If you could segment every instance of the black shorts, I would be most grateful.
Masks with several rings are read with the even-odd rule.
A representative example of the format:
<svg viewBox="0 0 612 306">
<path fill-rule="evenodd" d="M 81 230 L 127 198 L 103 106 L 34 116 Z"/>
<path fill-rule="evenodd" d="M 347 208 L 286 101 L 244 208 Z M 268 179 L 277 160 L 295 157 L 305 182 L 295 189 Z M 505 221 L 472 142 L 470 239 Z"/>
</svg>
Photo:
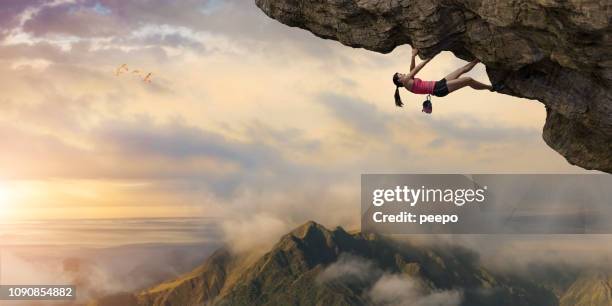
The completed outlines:
<svg viewBox="0 0 612 306">
<path fill-rule="evenodd" d="M 439 97 L 443 97 L 449 94 L 449 92 L 447 84 L 447 80 L 444 78 L 434 83 L 433 95 Z"/>
</svg>

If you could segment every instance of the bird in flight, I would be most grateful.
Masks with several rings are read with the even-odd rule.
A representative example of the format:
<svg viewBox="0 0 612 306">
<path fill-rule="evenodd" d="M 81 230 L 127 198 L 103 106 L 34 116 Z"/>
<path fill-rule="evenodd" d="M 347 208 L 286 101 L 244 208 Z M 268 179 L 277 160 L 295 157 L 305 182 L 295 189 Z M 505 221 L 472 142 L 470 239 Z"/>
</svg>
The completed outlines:
<svg viewBox="0 0 612 306">
<path fill-rule="evenodd" d="M 138 76 L 140 78 L 142 78 L 143 82 L 148 83 L 152 83 L 152 79 L 153 73 L 149 73 L 144 76 L 143 78 L 144 72 L 138 69 L 135 69 L 131 71 L 131 74 Z M 123 73 L 129 73 L 130 71 L 127 64 L 122 64 L 122 65 L 118 67 L 115 71 L 115 75 L 118 76 Z"/>
<path fill-rule="evenodd" d="M 147 83 L 151 83 L 152 75 L 152 73 L 148 73 L 143 79 L 143 81 Z"/>
<path fill-rule="evenodd" d="M 115 73 L 116 75 L 117 76 L 121 74 L 123 72 L 128 72 L 129 70 L 128 66 L 126 65 L 128 64 L 123 64 L 118 68 L 117 68 Z"/>
</svg>

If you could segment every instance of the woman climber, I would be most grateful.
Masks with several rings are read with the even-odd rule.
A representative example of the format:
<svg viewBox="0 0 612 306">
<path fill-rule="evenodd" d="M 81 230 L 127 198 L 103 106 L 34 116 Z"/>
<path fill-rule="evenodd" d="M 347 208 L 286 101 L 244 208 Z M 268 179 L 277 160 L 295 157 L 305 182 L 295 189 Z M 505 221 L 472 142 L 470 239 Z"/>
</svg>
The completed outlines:
<svg viewBox="0 0 612 306">
<path fill-rule="evenodd" d="M 395 102 L 398 107 L 402 107 L 403 103 L 400 96 L 399 88 L 404 87 L 409 91 L 416 94 L 422 94 L 433 95 L 439 97 L 444 97 L 450 93 L 467 86 L 477 90 L 483 90 L 498 91 L 504 88 L 502 84 L 493 85 L 488 85 L 477 81 L 470 77 L 460 77 L 465 73 L 469 72 L 475 65 L 479 63 L 479 60 L 475 60 L 460 68 L 438 81 L 424 81 L 415 77 L 416 75 L 432 58 L 426 60 L 415 66 L 415 59 L 418 54 L 418 50 L 413 47 L 410 72 L 407 74 L 395 73 L 393 77 L 393 82 L 396 86 L 395 97 Z M 432 110 L 428 95 L 428 100 L 423 103 L 423 111 L 430 114 Z"/>
</svg>

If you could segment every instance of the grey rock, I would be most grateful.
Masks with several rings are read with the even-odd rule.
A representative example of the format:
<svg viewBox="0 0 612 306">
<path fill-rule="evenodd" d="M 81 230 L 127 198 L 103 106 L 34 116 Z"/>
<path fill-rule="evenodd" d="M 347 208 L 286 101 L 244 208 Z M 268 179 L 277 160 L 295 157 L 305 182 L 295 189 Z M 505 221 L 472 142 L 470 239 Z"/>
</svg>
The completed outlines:
<svg viewBox="0 0 612 306">
<path fill-rule="evenodd" d="M 612 0 L 256 0 L 256 4 L 269 16 L 289 26 L 303 28 L 322 38 L 336 40 L 348 46 L 362 48 L 386 54 L 399 45 L 408 44 L 419 49 L 421 57 L 428 58 L 446 49 L 464 60 L 480 59 L 486 66 L 488 75 L 493 83 L 501 82 L 505 84 L 504 94 L 538 100 L 546 105 L 547 117 L 542 136 L 548 145 L 564 156 L 571 164 L 612 173 L 612 27 Z"/>
</svg>

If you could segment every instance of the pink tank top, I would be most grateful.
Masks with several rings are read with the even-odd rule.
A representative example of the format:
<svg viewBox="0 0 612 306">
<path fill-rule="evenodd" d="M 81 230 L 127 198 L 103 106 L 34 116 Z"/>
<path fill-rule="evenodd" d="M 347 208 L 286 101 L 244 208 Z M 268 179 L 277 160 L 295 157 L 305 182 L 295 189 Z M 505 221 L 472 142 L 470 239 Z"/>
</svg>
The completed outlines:
<svg viewBox="0 0 612 306">
<path fill-rule="evenodd" d="M 435 83 L 435 81 L 422 81 L 422 80 L 418 78 L 414 78 L 413 81 L 412 87 L 410 91 L 416 94 L 432 94 L 434 89 Z"/>
</svg>

